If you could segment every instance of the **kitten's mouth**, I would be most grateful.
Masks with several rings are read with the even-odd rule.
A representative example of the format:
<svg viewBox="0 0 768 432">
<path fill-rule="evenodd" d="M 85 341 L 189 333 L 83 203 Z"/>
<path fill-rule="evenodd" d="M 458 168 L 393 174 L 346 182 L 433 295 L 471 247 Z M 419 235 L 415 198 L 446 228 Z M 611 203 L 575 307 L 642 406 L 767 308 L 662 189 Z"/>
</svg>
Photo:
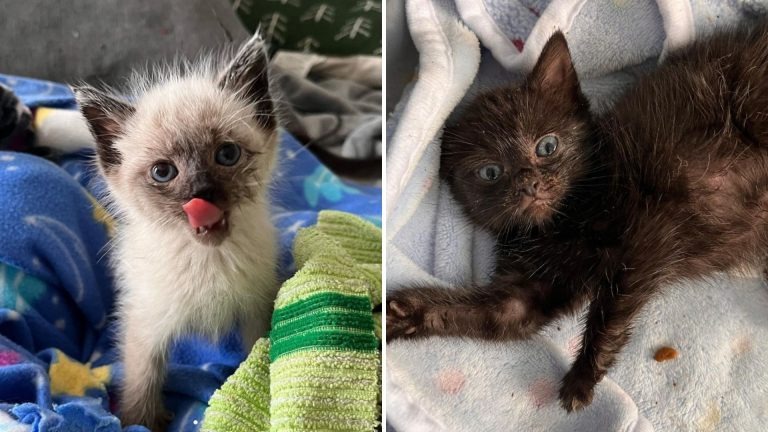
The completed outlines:
<svg viewBox="0 0 768 432">
<path fill-rule="evenodd" d="M 553 201 L 552 197 L 548 195 L 538 195 L 533 197 L 528 196 L 524 196 L 519 203 L 519 207 L 522 212 L 526 214 L 537 223 L 542 223 L 549 219 L 553 211 L 551 206 Z"/>
<path fill-rule="evenodd" d="M 226 229 L 227 225 L 226 215 L 219 220 L 211 224 L 207 225 L 201 226 L 194 228 L 196 235 L 206 235 L 210 232 L 213 232 Z"/>
<path fill-rule="evenodd" d="M 532 197 L 524 195 L 520 202 L 520 206 L 522 210 L 536 210 L 543 207 L 548 207 L 552 200 L 550 196 L 539 195 Z"/>
<path fill-rule="evenodd" d="M 182 206 L 196 239 L 206 244 L 217 245 L 221 243 L 226 236 L 228 229 L 227 213 L 222 210 L 215 205 L 201 198 L 194 198 Z"/>
</svg>

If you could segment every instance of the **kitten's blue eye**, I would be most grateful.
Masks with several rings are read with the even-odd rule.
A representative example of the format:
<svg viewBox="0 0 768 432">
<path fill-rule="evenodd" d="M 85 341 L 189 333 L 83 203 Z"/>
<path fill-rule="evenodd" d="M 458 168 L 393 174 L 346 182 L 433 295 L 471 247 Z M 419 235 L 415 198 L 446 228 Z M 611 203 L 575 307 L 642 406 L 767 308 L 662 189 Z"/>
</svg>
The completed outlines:
<svg viewBox="0 0 768 432">
<path fill-rule="evenodd" d="M 553 135 L 547 135 L 539 140 L 536 147 L 536 155 L 539 157 L 546 157 L 552 155 L 556 150 L 558 146 L 558 138 Z"/>
<path fill-rule="evenodd" d="M 226 166 L 231 166 L 237 163 L 241 155 L 241 149 L 237 144 L 233 143 L 225 143 L 218 148 L 215 155 L 215 160 L 218 164 Z"/>
<path fill-rule="evenodd" d="M 490 164 L 484 166 L 477 170 L 477 174 L 480 179 L 490 182 L 494 182 L 498 180 L 502 175 L 503 169 L 500 165 L 496 164 Z"/>
<path fill-rule="evenodd" d="M 150 173 L 152 178 L 156 181 L 161 183 L 165 183 L 170 181 L 177 176 L 178 172 L 177 168 L 173 165 L 169 163 L 165 162 L 159 162 L 152 166 Z"/>
</svg>

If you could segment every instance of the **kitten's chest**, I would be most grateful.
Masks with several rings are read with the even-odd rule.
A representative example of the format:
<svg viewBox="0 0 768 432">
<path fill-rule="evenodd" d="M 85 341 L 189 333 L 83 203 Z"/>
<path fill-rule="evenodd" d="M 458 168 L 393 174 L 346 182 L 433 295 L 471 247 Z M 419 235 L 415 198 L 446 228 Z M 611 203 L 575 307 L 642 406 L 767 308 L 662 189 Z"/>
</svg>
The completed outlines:
<svg viewBox="0 0 768 432">
<path fill-rule="evenodd" d="M 275 256 L 276 250 L 273 232 L 268 224 L 263 229 L 251 231 L 259 234 L 254 238 L 236 232 L 228 242 L 216 248 L 194 244 L 181 235 L 161 235 L 151 238 L 147 236 L 131 236 L 130 227 L 118 246 L 117 268 L 126 296 L 149 299 L 154 297 L 159 303 L 187 305 L 189 309 L 204 309 L 229 303 L 248 303 L 273 300 L 276 281 Z"/>
<path fill-rule="evenodd" d="M 146 250 L 128 250 L 121 266 L 124 277 L 127 281 L 127 289 L 138 292 L 145 296 L 153 295 L 170 303 L 182 302 L 189 305 L 196 304 L 200 306 L 226 295 L 245 291 L 250 277 L 253 270 L 245 268 L 242 262 L 247 257 L 240 257 L 241 262 L 236 264 L 228 261 L 224 256 L 199 251 L 192 249 L 188 249 L 166 254 L 150 253 Z"/>
<path fill-rule="evenodd" d="M 538 279 L 585 280 L 591 278 L 595 272 L 601 273 L 616 266 L 622 255 L 623 246 L 622 239 L 623 225 L 609 218 L 596 217 L 577 225 L 549 233 L 523 236 L 519 235 L 502 239 L 498 245 L 498 269 L 511 268 L 524 271 L 529 277 Z"/>
</svg>

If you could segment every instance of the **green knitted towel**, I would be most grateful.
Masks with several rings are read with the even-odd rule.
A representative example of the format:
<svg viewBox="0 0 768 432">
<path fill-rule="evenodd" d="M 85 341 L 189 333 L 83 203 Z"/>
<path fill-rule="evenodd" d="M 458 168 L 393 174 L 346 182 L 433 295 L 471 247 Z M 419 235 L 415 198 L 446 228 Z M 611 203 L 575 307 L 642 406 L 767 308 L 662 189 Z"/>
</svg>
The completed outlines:
<svg viewBox="0 0 768 432">
<path fill-rule="evenodd" d="M 381 233 L 378 228 L 353 215 L 334 211 L 324 211 L 319 214 L 317 226 L 299 231 L 294 244 L 294 255 L 298 272 L 282 286 L 276 300 L 270 340 L 261 339 L 239 368 L 211 398 L 201 429 L 207 432 L 301 431 L 369 431 L 375 429 L 380 419 L 381 362 L 380 357 L 380 317 L 375 317 L 371 310 L 381 301 Z"/>
</svg>

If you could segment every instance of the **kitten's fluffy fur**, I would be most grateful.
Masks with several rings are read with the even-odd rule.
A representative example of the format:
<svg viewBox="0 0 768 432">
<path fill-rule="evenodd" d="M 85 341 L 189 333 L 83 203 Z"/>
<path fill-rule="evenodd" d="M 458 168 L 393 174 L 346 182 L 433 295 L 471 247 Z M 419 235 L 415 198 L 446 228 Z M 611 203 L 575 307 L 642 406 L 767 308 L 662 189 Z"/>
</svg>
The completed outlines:
<svg viewBox="0 0 768 432">
<path fill-rule="evenodd" d="M 595 385 L 603 378 L 630 337 L 632 322 L 647 302 L 673 282 L 763 264 L 768 245 L 768 25 L 754 29 L 725 32 L 672 55 L 661 68 L 637 83 L 604 116 L 594 117 L 580 88 L 564 36 L 557 32 L 546 45 L 535 68 L 522 85 L 497 89 L 477 97 L 458 122 L 445 128 L 440 173 L 469 218 L 497 236 L 497 270 L 488 286 L 449 290 L 427 287 L 398 290 L 388 296 L 387 339 L 433 335 L 460 335 L 492 339 L 526 338 L 560 315 L 573 312 L 589 301 L 582 348 L 562 383 L 559 400 L 567 411 L 584 408 L 591 402 Z M 546 137 L 557 137 L 559 144 L 553 152 L 536 152 Z"/>
<path fill-rule="evenodd" d="M 125 425 L 140 423 L 159 431 L 169 419 L 161 398 L 169 343 L 182 334 L 195 333 L 215 338 L 239 324 L 246 351 L 267 331 L 276 290 L 276 237 L 269 215 L 268 189 L 276 159 L 278 136 L 268 85 L 267 62 L 262 41 L 257 36 L 244 45 L 232 61 L 220 68 L 213 62 L 177 67 L 173 72 L 158 73 L 155 78 L 134 80 L 132 103 L 90 87 L 75 88 L 77 99 L 97 141 L 98 164 L 104 176 L 119 224 L 112 252 L 119 289 L 120 346 L 125 373 L 121 394 L 121 417 Z M 204 240 L 191 229 L 181 206 L 197 195 L 214 202 L 226 212 L 227 230 Z M 222 142 L 235 142 L 243 149 L 241 159 L 233 167 L 216 165 L 213 154 Z M 178 176 L 166 184 L 159 184 L 150 177 L 150 168 L 158 161 L 169 161 L 178 167 Z"/>
</svg>

